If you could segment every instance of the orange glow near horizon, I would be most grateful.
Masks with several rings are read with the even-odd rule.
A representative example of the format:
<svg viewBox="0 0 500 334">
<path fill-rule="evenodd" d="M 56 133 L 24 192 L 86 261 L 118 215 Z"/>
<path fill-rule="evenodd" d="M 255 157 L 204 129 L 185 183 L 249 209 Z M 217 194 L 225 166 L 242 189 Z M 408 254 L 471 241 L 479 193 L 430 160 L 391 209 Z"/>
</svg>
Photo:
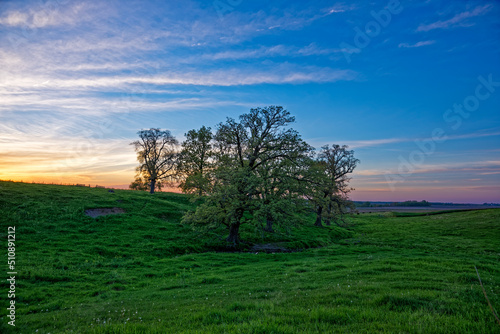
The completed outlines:
<svg viewBox="0 0 500 334">
<path fill-rule="evenodd" d="M 103 141 L 77 154 L 72 151 L 73 147 L 63 142 L 52 142 L 46 145 L 31 142 L 15 147 L 9 147 L 12 151 L 0 155 L 0 180 L 10 180 L 18 182 L 71 185 L 80 184 L 109 187 L 121 189 L 128 189 L 129 185 L 134 179 L 137 164 L 135 151 L 129 144 L 130 140 L 123 139 L 114 141 Z M 410 200 L 425 200 L 433 202 L 480 203 L 500 202 L 500 186 L 493 184 L 479 184 L 473 179 L 460 179 L 460 183 L 456 184 L 456 179 L 426 179 L 412 178 L 420 175 L 410 175 L 405 181 L 391 189 L 388 184 L 382 171 L 367 166 L 353 174 L 351 185 L 355 190 L 350 194 L 351 200 L 362 201 L 373 201 L 396 202 Z M 170 192 L 181 192 L 177 187 L 170 187 L 163 190 Z M 14 153 L 16 148 L 19 152 L 26 151 L 26 154 Z"/>
<path fill-rule="evenodd" d="M 362 201 L 399 202 L 409 200 L 426 200 L 432 202 L 445 202 L 478 204 L 494 202 L 489 198 L 494 198 L 498 195 L 499 187 L 495 186 L 486 189 L 483 187 L 478 188 L 470 187 L 452 187 L 447 189 L 436 187 L 417 188 L 415 187 L 401 187 L 392 191 L 388 188 L 380 187 L 359 187 L 350 194 L 351 201 Z M 62 178 L 61 175 L 49 175 L 33 177 L 20 175 L 16 177 L 10 177 L 3 170 L 0 174 L 0 181 L 8 181 L 41 184 L 71 185 L 82 184 L 92 187 L 99 186 L 118 189 L 129 189 L 129 185 L 133 179 L 134 173 L 111 174 L 101 175 L 91 178 L 86 177 L 66 175 Z M 183 193 L 178 187 L 163 187 L 162 192 Z M 106 180 L 103 178 L 112 176 Z"/>
<path fill-rule="evenodd" d="M 83 184 L 95 186 L 95 185 L 108 186 L 114 186 L 126 184 L 128 185 L 134 178 L 134 172 L 110 173 L 99 173 L 94 175 L 84 174 L 58 173 L 40 172 L 29 175 L 21 172 L 6 172 L 2 169 L 0 172 L 0 180 L 20 182 L 35 183 L 58 184 Z"/>
<path fill-rule="evenodd" d="M 101 182 L 91 181 L 87 178 L 75 176 L 73 177 L 62 177 L 64 178 L 58 176 L 34 177 L 27 176 L 27 177 L 20 176 L 16 177 L 11 177 L 2 173 L 0 176 L 0 181 L 7 181 L 27 183 L 46 184 L 69 185 L 84 184 L 84 185 L 93 187 L 96 186 L 101 186 L 119 188 L 123 189 L 128 188 L 128 184 L 119 184 L 111 182 Z M 130 178 L 131 180 L 134 178 Z"/>
<path fill-rule="evenodd" d="M 89 183 L 77 182 L 77 178 L 72 181 L 70 179 L 61 181 L 60 179 L 48 179 L 44 180 L 40 179 L 22 178 L 23 179 L 4 178 L 0 178 L 0 181 L 9 182 L 23 183 L 44 184 L 63 185 L 67 186 L 80 185 L 84 185 L 90 187 L 102 186 L 102 187 L 118 189 L 127 190 L 129 189 L 129 184 L 116 184 L 94 183 Z M 163 187 L 160 192 L 165 192 L 182 193 L 179 187 Z"/>
</svg>

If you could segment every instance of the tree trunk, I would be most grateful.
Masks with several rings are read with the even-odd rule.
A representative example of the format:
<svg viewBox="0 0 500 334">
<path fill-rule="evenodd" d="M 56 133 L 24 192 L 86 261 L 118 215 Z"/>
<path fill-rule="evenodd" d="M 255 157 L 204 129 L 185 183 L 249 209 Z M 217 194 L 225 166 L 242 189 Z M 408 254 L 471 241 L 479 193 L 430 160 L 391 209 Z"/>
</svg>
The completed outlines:
<svg viewBox="0 0 500 334">
<path fill-rule="evenodd" d="M 154 194 L 156 182 L 156 179 L 151 179 L 151 184 L 150 193 L 153 194 Z"/>
<path fill-rule="evenodd" d="M 226 239 L 226 241 L 231 243 L 235 246 L 239 244 L 240 241 L 239 236 L 239 228 L 241 224 L 241 219 L 243 216 L 244 210 L 240 208 L 236 210 L 234 215 L 229 226 L 229 235 Z"/>
<path fill-rule="evenodd" d="M 332 206 L 331 201 L 328 205 L 327 212 L 327 218 L 325 220 L 325 225 L 330 226 L 331 224 L 331 216 L 330 216 L 332 212 Z"/>
<path fill-rule="evenodd" d="M 226 241 L 231 243 L 234 245 L 240 244 L 239 243 L 239 228 L 240 224 L 238 220 L 237 222 L 233 222 L 229 227 L 229 235 L 226 239 Z"/>
<path fill-rule="evenodd" d="M 323 208 L 320 204 L 317 209 L 317 217 L 314 226 L 323 227 L 321 219 Z"/>
<path fill-rule="evenodd" d="M 272 229 L 273 222 L 272 218 L 268 217 L 266 220 L 266 227 L 264 229 L 265 231 L 270 232 L 274 232 L 273 227 Z"/>
</svg>

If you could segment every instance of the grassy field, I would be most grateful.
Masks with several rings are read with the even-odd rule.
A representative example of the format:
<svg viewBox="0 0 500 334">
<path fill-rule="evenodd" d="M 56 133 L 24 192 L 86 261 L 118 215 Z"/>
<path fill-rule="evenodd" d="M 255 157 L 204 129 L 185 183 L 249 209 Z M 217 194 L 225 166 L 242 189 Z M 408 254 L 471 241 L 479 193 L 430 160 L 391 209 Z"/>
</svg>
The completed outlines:
<svg viewBox="0 0 500 334">
<path fill-rule="evenodd" d="M 179 223 L 183 212 L 194 206 L 185 195 L 166 193 L 150 194 L 139 192 L 78 187 L 0 182 L 0 234 L 4 243 L 0 333 L 321 333 L 499 333 L 500 329 L 489 308 L 478 281 L 474 267 L 478 269 L 490 301 L 496 309 L 500 310 L 500 209 L 448 213 L 426 216 L 389 213 L 356 215 L 347 227 L 314 228 L 313 217 L 304 217 L 304 225 L 293 227 L 289 233 L 265 234 L 246 228 L 241 236 L 250 243 L 276 243 L 289 248 L 308 248 L 302 252 L 267 254 L 221 252 L 223 243 L 216 235 L 202 235 Z M 7 309 L 8 305 L 7 226 L 16 226 L 16 327 L 8 326 Z M 85 209 L 118 207 L 126 210 L 124 214 L 91 218 L 84 214 Z"/>
</svg>

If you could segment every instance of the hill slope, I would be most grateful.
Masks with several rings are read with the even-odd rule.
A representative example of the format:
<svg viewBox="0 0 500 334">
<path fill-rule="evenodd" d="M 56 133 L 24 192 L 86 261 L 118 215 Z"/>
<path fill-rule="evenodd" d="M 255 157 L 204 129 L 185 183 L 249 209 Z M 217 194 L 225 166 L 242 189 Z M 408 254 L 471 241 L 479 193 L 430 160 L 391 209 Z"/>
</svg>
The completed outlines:
<svg viewBox="0 0 500 334">
<path fill-rule="evenodd" d="M 16 329 L 8 325 L 6 316 L 7 298 L 1 300 L 0 332 L 5 333 L 112 333 L 305 333 L 345 331 L 354 332 L 398 332 L 473 333 L 499 331 L 475 275 L 474 264 L 478 269 L 492 304 L 500 309 L 500 210 L 487 210 L 416 217 L 397 217 L 393 214 L 356 216 L 352 233 L 338 228 L 322 229 L 298 227 L 292 235 L 272 236 L 289 245 L 324 246 L 302 252 L 274 254 L 258 253 L 214 253 L 220 243 L 217 238 L 198 234 L 178 223 L 183 211 L 193 207 L 185 195 L 161 193 L 151 196 L 147 193 L 101 189 L 0 182 L 1 236 L 6 244 L 7 226 L 16 226 Z M 120 207 L 125 214 L 93 218 L 84 215 L 85 209 Z M 250 242 L 266 242 L 250 231 L 243 231 Z M 3 289 L 6 293 L 9 287 L 4 279 Z"/>
</svg>

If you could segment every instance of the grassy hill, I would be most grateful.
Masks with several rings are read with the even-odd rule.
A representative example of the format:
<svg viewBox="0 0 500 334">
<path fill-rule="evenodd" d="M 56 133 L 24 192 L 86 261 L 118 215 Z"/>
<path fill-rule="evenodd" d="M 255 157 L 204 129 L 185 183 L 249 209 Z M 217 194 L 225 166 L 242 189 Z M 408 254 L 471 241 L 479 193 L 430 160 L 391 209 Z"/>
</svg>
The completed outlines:
<svg viewBox="0 0 500 334">
<path fill-rule="evenodd" d="M 7 325 L 8 298 L 1 298 L 0 333 L 329 333 L 333 332 L 410 333 L 492 333 L 500 330 L 487 304 L 474 269 L 477 265 L 491 303 L 500 310 L 500 210 L 457 212 L 426 216 L 399 216 L 395 214 L 364 214 L 354 217 L 349 229 L 334 227 L 322 229 L 311 227 L 313 217 L 303 217 L 304 225 L 297 226 L 287 233 L 263 234 L 248 228 L 241 231 L 248 247 L 256 243 L 278 243 L 289 248 L 310 248 L 301 252 L 268 254 L 215 252 L 224 245 L 218 236 L 200 234 L 179 223 L 183 212 L 193 207 L 187 196 L 179 194 L 159 193 L 152 196 L 148 193 L 94 188 L 0 182 L 0 234 L 6 246 L 8 226 L 16 226 L 16 328 Z M 92 218 L 84 214 L 86 209 L 120 207 L 126 213 Z M 3 278 L 2 287 L 5 297 L 10 287 Z M 7 251 L 5 246 L 3 257 L 7 262 Z M 3 276 L 8 278 L 6 264 Z"/>
</svg>

